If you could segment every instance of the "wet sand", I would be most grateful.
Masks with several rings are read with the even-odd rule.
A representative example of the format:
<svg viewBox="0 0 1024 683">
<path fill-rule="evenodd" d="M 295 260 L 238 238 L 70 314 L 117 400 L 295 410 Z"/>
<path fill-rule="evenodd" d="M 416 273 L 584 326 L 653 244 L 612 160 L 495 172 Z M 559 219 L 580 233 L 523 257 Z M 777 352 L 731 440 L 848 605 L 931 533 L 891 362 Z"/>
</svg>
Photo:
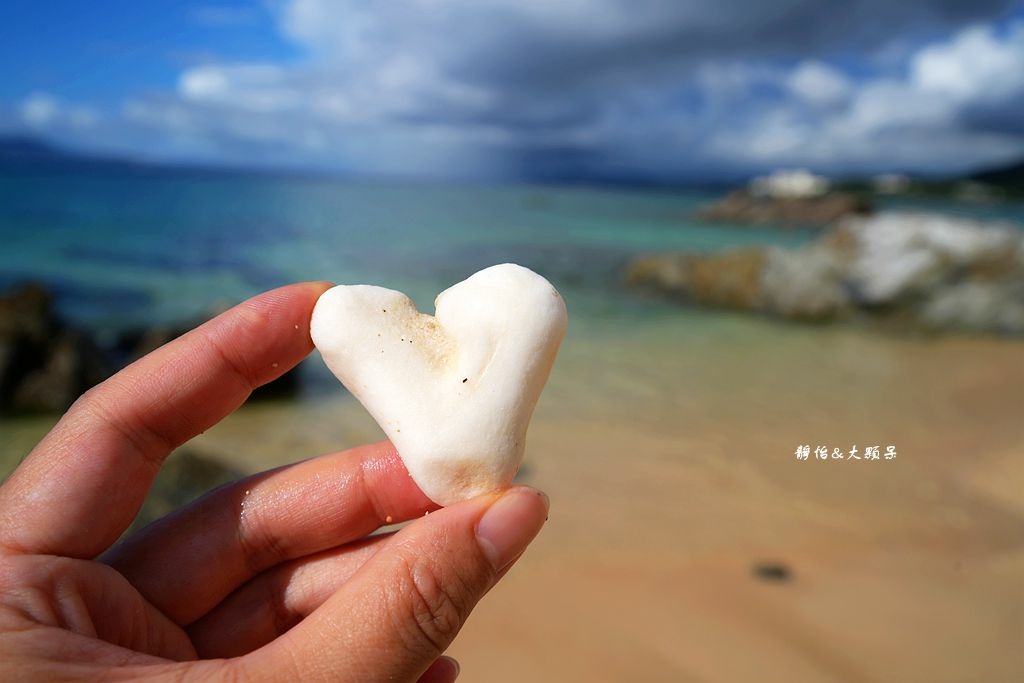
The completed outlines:
<svg viewBox="0 0 1024 683">
<path fill-rule="evenodd" d="M 450 652 L 463 663 L 463 681 L 1010 681 L 1024 677 L 1024 541 L 1024 343 L 960 337 L 905 337 L 851 329 L 788 327 L 758 320 L 725 318 L 709 332 L 689 335 L 679 321 L 662 321 L 610 337 L 570 337 L 531 428 L 523 480 L 547 490 L 553 502 L 550 522 L 529 552 L 478 608 Z M 356 403 L 333 399 L 304 404 L 265 404 L 245 408 L 192 443 L 198 451 L 249 471 L 376 439 L 380 432 Z M 842 448 L 895 445 L 898 457 L 881 461 L 814 460 L 816 445 Z M 31 441 L 35 423 L 3 424 L 14 450 Z M 756 576 L 757 564 L 775 565 L 783 580 Z M 804 443 L 812 448 L 809 461 L 797 461 L 793 451 Z"/>
</svg>

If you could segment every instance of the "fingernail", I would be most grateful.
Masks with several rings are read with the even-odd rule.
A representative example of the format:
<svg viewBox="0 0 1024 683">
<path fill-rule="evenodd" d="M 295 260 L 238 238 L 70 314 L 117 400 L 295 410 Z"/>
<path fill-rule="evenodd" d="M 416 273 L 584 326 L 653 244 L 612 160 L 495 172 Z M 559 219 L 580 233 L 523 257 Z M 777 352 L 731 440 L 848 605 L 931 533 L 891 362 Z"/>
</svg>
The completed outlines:
<svg viewBox="0 0 1024 683">
<path fill-rule="evenodd" d="M 520 555 L 540 530 L 545 522 L 550 504 L 548 497 L 542 492 L 528 487 L 520 486 L 506 491 L 483 515 L 477 525 L 476 534 L 477 540 L 482 550 L 498 572 Z"/>
<path fill-rule="evenodd" d="M 446 656 L 441 656 L 439 659 L 445 660 L 450 666 L 452 673 L 450 679 L 452 681 L 456 680 L 459 675 L 461 671 L 461 667 L 458 661 L 452 657 Z"/>
</svg>

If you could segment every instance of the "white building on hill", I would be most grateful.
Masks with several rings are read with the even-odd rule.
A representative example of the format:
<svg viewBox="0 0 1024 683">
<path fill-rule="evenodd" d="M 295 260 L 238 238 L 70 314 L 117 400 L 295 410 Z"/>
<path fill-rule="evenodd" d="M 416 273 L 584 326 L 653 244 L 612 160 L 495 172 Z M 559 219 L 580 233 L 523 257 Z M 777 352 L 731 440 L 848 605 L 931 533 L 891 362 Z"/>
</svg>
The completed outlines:
<svg viewBox="0 0 1024 683">
<path fill-rule="evenodd" d="M 832 183 L 826 178 L 812 173 L 805 169 L 780 169 L 768 175 L 755 178 L 749 184 L 749 191 L 756 196 L 779 198 L 804 198 L 820 196 L 828 192 Z"/>
</svg>

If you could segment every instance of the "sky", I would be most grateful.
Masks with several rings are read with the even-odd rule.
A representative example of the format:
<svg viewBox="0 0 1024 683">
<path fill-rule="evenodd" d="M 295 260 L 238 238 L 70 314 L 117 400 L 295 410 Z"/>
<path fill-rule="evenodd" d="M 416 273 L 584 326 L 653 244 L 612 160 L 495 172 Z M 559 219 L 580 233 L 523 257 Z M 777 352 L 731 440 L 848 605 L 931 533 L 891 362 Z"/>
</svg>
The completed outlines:
<svg viewBox="0 0 1024 683">
<path fill-rule="evenodd" d="M 748 176 L 779 168 L 803 167 L 834 176 L 905 172 L 942 175 L 1024 159 L 1024 0 L 252 0 L 248 2 L 4 0 L 0 16 L 0 134 L 31 136 L 84 151 L 150 160 L 268 168 L 331 170 L 353 175 L 496 180 L 630 179 L 666 181 L 707 181 Z"/>
</svg>

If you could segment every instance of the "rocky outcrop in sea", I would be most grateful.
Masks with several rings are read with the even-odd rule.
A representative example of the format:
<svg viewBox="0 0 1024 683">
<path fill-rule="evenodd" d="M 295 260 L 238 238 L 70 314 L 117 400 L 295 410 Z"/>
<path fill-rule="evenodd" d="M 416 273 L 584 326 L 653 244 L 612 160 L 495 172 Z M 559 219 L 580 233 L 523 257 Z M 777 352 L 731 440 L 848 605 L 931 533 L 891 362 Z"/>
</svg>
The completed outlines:
<svg viewBox="0 0 1024 683">
<path fill-rule="evenodd" d="M 35 284 L 25 284 L 0 297 L 0 411 L 32 412 L 61 410 L 67 407 L 76 397 L 108 376 L 108 369 L 100 351 L 90 335 L 62 323 L 53 312 L 53 296 L 45 287 Z"/>
<path fill-rule="evenodd" d="M 754 311 L 790 320 L 821 321 L 839 319 L 865 319 L 918 328 L 1024 335 L 1024 231 L 1011 224 L 980 221 L 946 215 L 906 212 L 884 212 L 870 216 L 849 215 L 832 224 L 820 238 L 801 248 L 752 247 L 713 253 L 668 253 L 636 258 L 627 266 L 626 281 L 629 286 L 652 289 L 682 300 L 704 305 Z"/>
<path fill-rule="evenodd" d="M 870 214 L 873 210 L 873 203 L 868 197 L 844 192 L 831 192 L 815 196 L 779 196 L 759 194 L 747 189 L 740 189 L 732 192 L 716 203 L 704 208 L 696 214 L 699 219 L 707 221 L 743 224 L 768 224 L 786 227 L 821 227 L 849 214 Z"/>
<path fill-rule="evenodd" d="M 58 412 L 67 409 L 77 397 L 121 368 L 200 324 L 222 310 L 211 311 L 206 315 L 177 324 L 118 330 L 91 330 L 71 325 L 56 313 L 53 294 L 44 284 L 26 283 L 0 295 L 0 414 Z M 295 369 L 252 393 L 254 399 L 293 397 L 299 391 L 299 373 Z"/>
</svg>

